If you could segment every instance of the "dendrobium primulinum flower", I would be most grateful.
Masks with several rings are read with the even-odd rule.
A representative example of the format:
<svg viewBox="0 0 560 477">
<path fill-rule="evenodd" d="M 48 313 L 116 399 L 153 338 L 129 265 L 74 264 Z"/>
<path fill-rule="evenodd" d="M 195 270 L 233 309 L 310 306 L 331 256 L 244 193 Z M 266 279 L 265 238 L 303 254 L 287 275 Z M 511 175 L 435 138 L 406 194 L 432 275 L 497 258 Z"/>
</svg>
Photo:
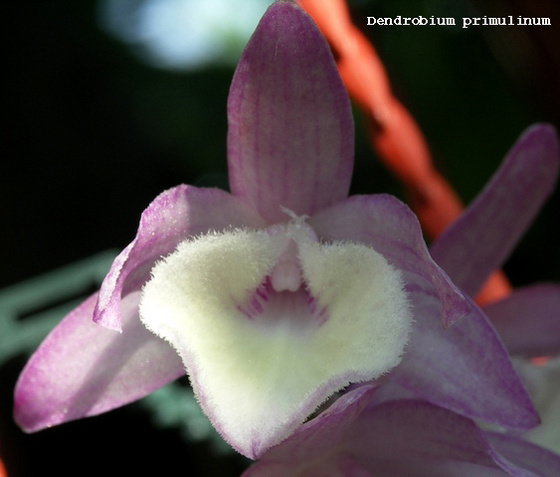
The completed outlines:
<svg viewBox="0 0 560 477">
<path fill-rule="evenodd" d="M 349 100 L 326 42 L 310 18 L 292 2 L 278 2 L 269 8 L 251 39 L 234 74 L 228 105 L 228 161 L 231 192 L 180 185 L 159 195 L 143 213 L 135 240 L 116 258 L 99 291 L 64 318 L 33 355 L 20 377 L 15 394 L 15 417 L 23 429 L 31 431 L 104 412 L 137 399 L 187 373 L 201 407 L 224 438 L 241 453 L 253 459 L 296 433 L 320 405 L 350 384 L 363 382 L 358 393 L 393 387 L 406 390 L 429 406 L 467 421 L 478 419 L 510 429 L 526 430 L 539 423 L 535 409 L 502 343 L 482 311 L 468 297 L 474 282 L 499 263 L 485 261 L 484 274 L 467 263 L 456 264 L 458 242 L 441 247 L 439 258 L 452 254 L 452 275 L 466 269 L 467 278 L 456 286 L 428 252 L 416 217 L 403 203 L 388 195 L 348 196 L 353 164 L 353 122 Z M 521 146 L 527 161 L 543 156 L 545 169 L 556 160 L 554 133 L 546 126 L 536 128 Z M 330 414 L 351 409 L 355 389 L 332 404 Z M 316 426 L 323 413 L 304 426 Z"/>
</svg>

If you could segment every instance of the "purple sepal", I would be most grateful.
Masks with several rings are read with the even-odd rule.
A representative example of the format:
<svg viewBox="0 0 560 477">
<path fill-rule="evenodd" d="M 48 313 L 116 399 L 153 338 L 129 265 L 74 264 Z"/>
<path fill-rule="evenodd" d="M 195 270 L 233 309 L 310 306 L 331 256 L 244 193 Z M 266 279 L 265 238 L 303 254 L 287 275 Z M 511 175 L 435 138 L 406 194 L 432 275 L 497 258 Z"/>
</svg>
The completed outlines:
<svg viewBox="0 0 560 477">
<path fill-rule="evenodd" d="M 139 399 L 184 374 L 183 364 L 176 352 L 166 343 L 148 331 L 141 323 L 138 317 L 139 292 L 128 294 L 122 301 L 123 334 L 105 328 L 91 321 L 97 294 L 93 295 L 63 319 L 61 323 L 50 333 L 30 359 L 21 374 L 15 389 L 14 406 L 14 418 L 25 431 L 31 432 L 72 420 L 99 414 Z"/>
<path fill-rule="evenodd" d="M 292 2 L 277 2 L 270 7 L 257 28 L 246 48 L 236 70 L 231 86 L 228 105 L 228 155 L 229 177 L 232 193 L 254 207 L 268 223 L 289 221 L 281 206 L 299 215 L 309 215 L 348 196 L 354 157 L 354 127 L 349 99 L 327 42 L 310 17 Z"/>
</svg>

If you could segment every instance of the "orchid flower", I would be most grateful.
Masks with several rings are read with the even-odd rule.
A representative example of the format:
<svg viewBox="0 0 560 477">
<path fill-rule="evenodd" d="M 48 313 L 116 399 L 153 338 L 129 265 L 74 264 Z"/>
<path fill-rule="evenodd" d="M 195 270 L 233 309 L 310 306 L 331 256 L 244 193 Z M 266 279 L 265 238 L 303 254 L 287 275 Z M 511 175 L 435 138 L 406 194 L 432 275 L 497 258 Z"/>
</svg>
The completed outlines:
<svg viewBox="0 0 560 477">
<path fill-rule="evenodd" d="M 219 433 L 239 452 L 254 459 L 293 434 L 320 405 L 353 382 L 381 388 L 393 382 L 422 399 L 469 419 L 481 419 L 507 428 L 525 430 L 539 423 L 536 411 L 502 343 L 484 314 L 430 256 L 417 219 L 407 206 L 395 198 L 384 194 L 348 197 L 353 165 L 353 123 L 350 104 L 328 45 L 309 16 L 292 2 L 277 2 L 268 9 L 247 46 L 234 75 L 228 102 L 228 161 L 231 192 L 181 185 L 161 193 L 143 212 L 136 238 L 117 256 L 100 289 L 61 321 L 30 359 L 20 377 L 15 393 L 15 418 L 22 428 L 30 432 L 113 409 L 135 400 L 187 373 L 200 405 Z"/>
<path fill-rule="evenodd" d="M 537 403 L 544 423 L 523 436 L 483 429 L 472 420 L 426 401 L 394 379 L 380 388 L 366 384 L 348 392 L 319 416 L 300 427 L 291 437 L 269 450 L 243 475 L 247 477 L 292 475 L 297 476 L 326 475 L 330 476 L 361 475 L 477 475 L 556 476 L 560 467 L 560 456 L 550 451 L 558 449 L 558 415 L 559 407 L 558 376 L 560 348 L 560 329 L 558 325 L 560 305 L 560 285 L 542 284 L 514 290 L 510 297 L 485 307 L 511 353 L 519 357 L 556 356 L 544 366 L 535 366 L 524 360 L 518 364 Z M 558 139 L 551 126 L 537 125 L 526 131 L 507 155 L 500 169 L 477 198 L 432 246 L 432 254 L 446 270 L 451 277 L 474 297 L 493 270 L 501 266 L 553 189 L 560 166 Z M 540 443 L 541 448 L 528 440 Z"/>
</svg>

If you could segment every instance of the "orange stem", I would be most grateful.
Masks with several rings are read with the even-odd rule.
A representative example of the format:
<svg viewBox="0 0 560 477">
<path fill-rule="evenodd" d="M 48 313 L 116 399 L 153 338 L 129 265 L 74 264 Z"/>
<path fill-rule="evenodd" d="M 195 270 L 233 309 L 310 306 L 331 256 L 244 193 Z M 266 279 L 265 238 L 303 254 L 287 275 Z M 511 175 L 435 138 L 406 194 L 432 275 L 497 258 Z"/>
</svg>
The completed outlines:
<svg viewBox="0 0 560 477">
<path fill-rule="evenodd" d="M 404 182 L 412 206 L 429 238 L 435 238 L 462 213 L 463 205 L 452 187 L 434 167 L 430 150 L 420 129 L 412 116 L 400 101 L 393 96 L 388 75 L 375 49 L 359 29 L 353 25 L 345 0 L 299 0 L 299 4 L 311 15 L 329 42 L 337 58 L 338 69 L 350 95 L 366 114 L 372 145 L 388 168 Z M 503 298 L 512 290 L 503 272 L 496 272 L 488 281 L 477 299 L 481 304 Z"/>
</svg>

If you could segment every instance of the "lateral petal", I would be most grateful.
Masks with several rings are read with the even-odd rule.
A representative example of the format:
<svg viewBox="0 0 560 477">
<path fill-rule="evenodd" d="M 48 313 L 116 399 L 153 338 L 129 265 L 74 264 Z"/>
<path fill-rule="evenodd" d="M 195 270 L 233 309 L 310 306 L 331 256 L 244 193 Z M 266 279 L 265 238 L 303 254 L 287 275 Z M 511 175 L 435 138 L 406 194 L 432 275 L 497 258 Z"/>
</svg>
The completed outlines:
<svg viewBox="0 0 560 477">
<path fill-rule="evenodd" d="M 525 131 L 507 155 L 501 167 L 484 189 L 467 209 L 431 246 L 431 253 L 435 260 L 449 275 L 457 286 L 470 296 L 475 296 L 492 272 L 501 267 L 554 188 L 560 166 L 560 157 L 558 139 L 554 128 L 549 125 L 535 125 Z"/>
<path fill-rule="evenodd" d="M 485 306 L 484 310 L 504 342 L 510 354 L 528 357 L 538 357 L 552 355 L 560 355 L 560 284 L 539 284 L 515 289 L 508 297 L 501 301 Z"/>
<path fill-rule="evenodd" d="M 449 326 L 470 312 L 470 306 L 465 297 L 431 258 L 423 238 L 421 228 L 416 217 L 406 205 L 390 195 L 380 194 L 364 196 L 353 196 L 317 214 L 309 219 L 309 223 L 322 240 L 349 240 L 369 246 L 382 255 L 394 266 L 404 272 L 405 281 L 409 287 L 415 284 L 421 285 L 427 281 L 431 286 L 430 293 L 438 296 L 442 307 L 438 314 L 444 326 Z"/>
<path fill-rule="evenodd" d="M 119 333 L 94 323 L 91 318 L 98 294 L 93 295 L 63 319 L 61 323 L 50 333 L 30 359 L 21 374 L 16 386 L 14 415 L 17 422 L 26 432 L 32 432 L 71 420 L 99 414 L 136 400 L 184 374 L 182 363 L 174 349 L 145 329 L 138 317 L 139 292 L 132 292 L 123 299 L 122 306 L 124 333 Z"/>
<path fill-rule="evenodd" d="M 280 206 L 287 208 L 299 215 L 311 214 L 347 196 L 352 175 L 354 146 L 354 128 L 349 98 L 338 72 L 328 44 L 311 18 L 293 2 L 276 2 L 268 9 L 248 44 L 235 72 L 230 91 L 228 106 L 228 153 L 229 177 L 232 193 L 254 208 L 270 223 L 288 221 Z"/>
<path fill-rule="evenodd" d="M 481 310 L 473 304 L 471 314 L 444 331 L 440 325 L 437 316 L 439 306 L 435 297 L 419 290 L 410 294 L 415 314 L 410 343 L 400 365 L 391 373 L 391 377 L 401 386 L 414 392 L 416 396 L 473 419 L 494 423 L 507 428 L 526 430 L 535 426 L 540 422 L 532 401 L 513 366 L 508 354 L 496 333 Z"/>
<path fill-rule="evenodd" d="M 117 257 L 102 284 L 93 316 L 94 321 L 111 330 L 121 330 L 121 297 L 132 291 L 139 290 L 149 277 L 150 270 L 158 259 L 172 252 L 180 242 L 188 237 L 214 230 L 221 230 L 231 226 L 246 226 L 259 227 L 263 225 L 262 220 L 257 214 L 231 195 L 218 189 L 198 188 L 185 185 L 180 185 L 159 194 L 142 214 L 136 237 Z"/>
</svg>

